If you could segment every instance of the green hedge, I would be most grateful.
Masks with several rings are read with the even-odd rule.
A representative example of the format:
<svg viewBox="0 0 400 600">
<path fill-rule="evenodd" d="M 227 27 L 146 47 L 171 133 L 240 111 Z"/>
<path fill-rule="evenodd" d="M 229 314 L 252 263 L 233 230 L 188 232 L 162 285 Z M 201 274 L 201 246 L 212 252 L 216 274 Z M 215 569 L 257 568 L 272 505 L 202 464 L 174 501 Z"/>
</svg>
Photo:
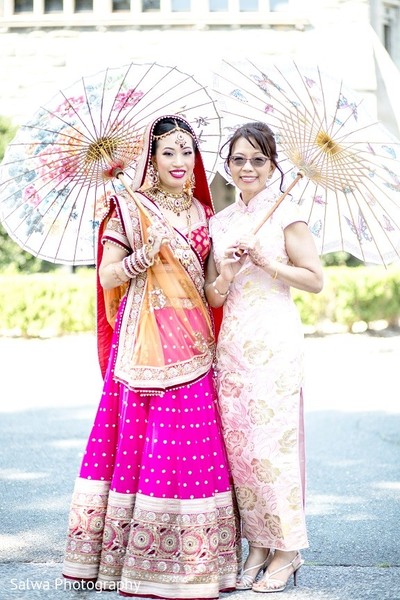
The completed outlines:
<svg viewBox="0 0 400 600">
<path fill-rule="evenodd" d="M 95 310 L 95 271 L 90 269 L 83 269 L 76 274 L 60 269 L 52 273 L 22 275 L 18 274 L 8 274 L 0 275 L 0 335 L 17 335 L 26 337 L 55 336 L 74 333 L 89 332 L 94 332 Z"/>
<path fill-rule="evenodd" d="M 304 324 L 322 329 L 325 322 L 341 325 L 350 331 L 355 324 L 362 322 L 367 327 L 372 325 L 379 321 L 386 321 L 389 326 L 397 326 L 400 315 L 400 267 L 391 267 L 387 269 L 379 266 L 350 268 L 346 267 L 328 267 L 324 269 L 325 279 L 323 291 L 318 296 L 293 289 L 293 296 L 299 309 Z"/>
<path fill-rule="evenodd" d="M 71 273 L 66 270 L 60 269 L 53 273 L 24 275 L 18 274 L 0 274 L 0 335 L 14 335 L 30 337 L 51 336 L 95 331 L 95 273 L 93 269 L 81 269 L 76 273 Z M 316 295 L 293 289 L 293 296 L 298 307 L 304 325 L 322 330 L 327 323 L 341 325 L 350 331 L 355 323 L 364 322 L 365 327 L 383 319 L 389 325 L 398 325 L 400 314 L 400 268 L 366 267 L 351 268 L 343 267 L 325 267 L 325 283 L 323 291 Z"/>
</svg>

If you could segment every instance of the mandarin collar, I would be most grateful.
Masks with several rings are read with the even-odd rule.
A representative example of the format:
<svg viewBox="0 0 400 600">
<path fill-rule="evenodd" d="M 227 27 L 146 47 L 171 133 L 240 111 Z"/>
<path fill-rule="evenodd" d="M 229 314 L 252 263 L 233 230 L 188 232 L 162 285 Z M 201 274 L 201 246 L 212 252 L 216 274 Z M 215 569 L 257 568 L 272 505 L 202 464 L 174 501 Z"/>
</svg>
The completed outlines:
<svg viewBox="0 0 400 600">
<path fill-rule="evenodd" d="M 253 213 L 261 207 L 265 207 L 265 204 L 270 201 L 274 201 L 276 199 L 276 195 L 272 191 L 267 188 L 265 188 L 252 198 L 247 205 L 243 202 L 241 195 L 237 196 L 236 203 L 237 208 L 240 212 L 245 214 L 249 213 Z"/>
</svg>

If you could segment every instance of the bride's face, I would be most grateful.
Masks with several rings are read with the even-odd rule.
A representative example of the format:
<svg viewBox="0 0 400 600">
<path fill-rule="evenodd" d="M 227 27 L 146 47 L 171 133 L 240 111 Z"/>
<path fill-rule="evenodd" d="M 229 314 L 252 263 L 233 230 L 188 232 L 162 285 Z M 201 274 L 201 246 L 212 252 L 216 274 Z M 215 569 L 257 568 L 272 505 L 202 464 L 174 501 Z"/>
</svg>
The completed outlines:
<svg viewBox="0 0 400 600">
<path fill-rule="evenodd" d="M 172 193 L 178 193 L 183 190 L 185 182 L 190 179 L 193 173 L 195 161 L 195 152 L 193 148 L 193 141 L 190 135 L 181 131 L 177 132 L 176 131 L 157 142 L 155 155 L 152 160 L 159 174 L 159 184 L 161 188 Z"/>
</svg>

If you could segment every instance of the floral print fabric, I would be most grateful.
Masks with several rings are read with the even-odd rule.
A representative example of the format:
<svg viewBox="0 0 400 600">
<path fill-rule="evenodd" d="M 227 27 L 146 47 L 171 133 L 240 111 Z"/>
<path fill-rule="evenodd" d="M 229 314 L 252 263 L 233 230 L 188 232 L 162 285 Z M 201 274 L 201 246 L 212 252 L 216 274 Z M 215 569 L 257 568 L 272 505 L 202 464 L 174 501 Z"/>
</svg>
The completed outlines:
<svg viewBox="0 0 400 600">
<path fill-rule="evenodd" d="M 242 523 L 242 534 L 252 545 L 274 548 L 288 551 L 308 547 L 304 513 L 304 473 L 302 403 L 303 365 L 303 331 L 298 313 L 290 294 L 290 288 L 283 282 L 270 276 L 247 259 L 231 286 L 224 307 L 224 315 L 217 347 L 218 393 L 225 440 L 233 476 Z M 210 227 L 216 264 L 218 268 L 226 247 L 233 243 L 244 233 L 251 232 L 260 222 L 276 199 L 271 193 L 265 190 L 251 200 L 247 207 L 240 199 L 210 219 Z M 283 263 L 289 262 L 284 243 L 284 228 L 292 222 L 303 220 L 298 216 L 297 207 L 289 201 L 282 203 L 258 233 L 263 255 Z"/>
</svg>

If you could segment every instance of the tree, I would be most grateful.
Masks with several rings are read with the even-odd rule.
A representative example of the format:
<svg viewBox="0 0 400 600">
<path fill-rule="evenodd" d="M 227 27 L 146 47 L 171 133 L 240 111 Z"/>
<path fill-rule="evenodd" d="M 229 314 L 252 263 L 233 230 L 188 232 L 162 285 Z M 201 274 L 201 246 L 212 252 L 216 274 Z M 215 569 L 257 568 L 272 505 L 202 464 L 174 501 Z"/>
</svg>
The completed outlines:
<svg viewBox="0 0 400 600">
<path fill-rule="evenodd" d="M 15 270 L 19 272 L 45 272 L 56 269 L 56 265 L 42 260 L 35 257 L 21 249 L 9 236 L 2 225 L 0 225 L 0 271 L 7 269 Z M 17 129 L 8 118 L 0 116 L 0 160 L 2 160 L 7 146 L 14 136 Z"/>
</svg>

